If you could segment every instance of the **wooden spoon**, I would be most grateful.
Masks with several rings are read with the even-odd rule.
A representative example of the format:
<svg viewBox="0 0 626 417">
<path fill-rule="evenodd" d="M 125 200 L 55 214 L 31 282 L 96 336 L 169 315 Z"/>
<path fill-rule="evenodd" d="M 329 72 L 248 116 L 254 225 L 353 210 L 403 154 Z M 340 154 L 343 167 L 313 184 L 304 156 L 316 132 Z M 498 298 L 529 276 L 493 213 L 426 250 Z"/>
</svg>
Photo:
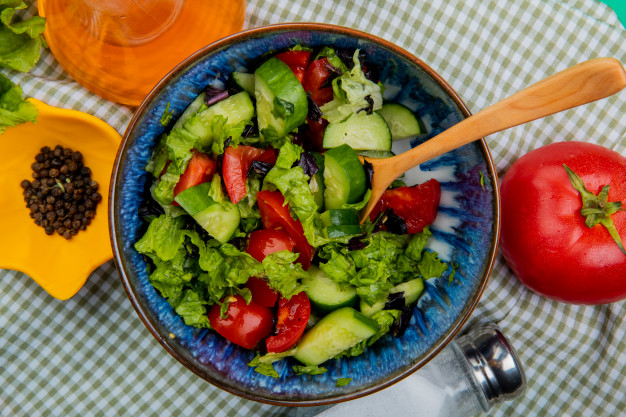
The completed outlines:
<svg viewBox="0 0 626 417">
<path fill-rule="evenodd" d="M 361 215 L 361 223 L 366 219 L 383 193 L 393 181 L 406 171 L 426 161 L 493 133 L 584 104 L 604 98 L 618 92 L 626 86 L 626 72 L 619 60 L 612 58 L 597 58 L 576 65 L 547 78 L 467 118 L 420 145 L 408 151 L 390 158 L 363 158 L 373 165 L 372 193 L 368 203 Z"/>
</svg>

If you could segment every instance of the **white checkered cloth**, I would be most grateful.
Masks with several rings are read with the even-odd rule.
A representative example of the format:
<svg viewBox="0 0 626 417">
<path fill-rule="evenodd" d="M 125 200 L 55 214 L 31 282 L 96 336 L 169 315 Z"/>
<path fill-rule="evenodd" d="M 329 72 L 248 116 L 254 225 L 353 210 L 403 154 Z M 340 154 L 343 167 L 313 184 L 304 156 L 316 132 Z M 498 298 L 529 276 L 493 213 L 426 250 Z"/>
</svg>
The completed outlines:
<svg viewBox="0 0 626 417">
<path fill-rule="evenodd" d="M 93 273 L 81 291 L 68 301 L 55 300 L 24 274 L 0 269 L 0 415 L 5 416 L 268 416 L 287 415 L 288 409 L 246 401 L 214 387 L 195 376 L 165 352 L 140 321 L 127 298 L 111 261 Z M 319 0 L 296 2 L 289 0 L 250 0 L 247 6 L 245 28 L 290 21 L 326 22 L 357 28 L 388 40 L 414 53 L 442 75 L 476 112 L 534 82 L 574 64 L 598 56 L 613 56 L 626 63 L 626 33 L 612 10 L 594 0 L 473 0 L 438 2 L 422 0 L 375 1 Z M 523 398 L 493 407 L 488 416 L 626 416 L 626 302 L 594 307 L 574 306 L 546 300 L 522 287 L 499 256 L 485 293 L 469 323 L 492 320 L 501 326 L 522 359 L 528 378 L 528 390 Z M 588 140 L 626 154 L 626 93 L 487 137 L 500 175 L 522 154 L 553 141 Z M 23 86 L 25 94 L 56 106 L 84 111 L 103 119 L 123 134 L 133 111 L 99 98 L 73 82 L 46 50 L 34 71 L 24 74 L 2 69 L 2 73 Z M 27 11 L 36 14 L 36 4 Z"/>
</svg>

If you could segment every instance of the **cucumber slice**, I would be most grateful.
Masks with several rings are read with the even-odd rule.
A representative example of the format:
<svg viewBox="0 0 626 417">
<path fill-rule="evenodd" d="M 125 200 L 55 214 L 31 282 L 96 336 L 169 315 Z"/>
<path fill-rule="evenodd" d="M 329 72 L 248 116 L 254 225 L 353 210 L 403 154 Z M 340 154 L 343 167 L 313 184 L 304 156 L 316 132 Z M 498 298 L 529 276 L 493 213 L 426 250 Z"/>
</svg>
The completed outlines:
<svg viewBox="0 0 626 417">
<path fill-rule="evenodd" d="M 324 169 L 324 159 L 323 155 L 317 152 L 311 152 L 314 158 L 318 167 L 318 169 L 314 175 L 311 178 L 309 182 L 309 187 L 316 203 L 318 208 L 318 212 L 321 212 L 324 208 L 324 194 L 325 186 L 323 177 Z"/>
<path fill-rule="evenodd" d="M 366 181 L 364 169 L 355 151 L 349 145 L 343 145 L 330 149 L 326 152 L 325 157 L 324 182 L 326 186 L 324 193 L 324 201 L 326 209 L 338 209 L 347 203 L 349 204 L 359 202 L 366 191 Z"/>
<path fill-rule="evenodd" d="M 378 325 L 376 321 L 362 314 L 350 307 L 343 307 L 332 312 L 323 318 L 304 334 L 298 345 L 296 353 L 293 357 L 304 364 L 311 366 L 318 365 L 334 357 L 338 354 L 364 340 L 376 334 L 378 330 Z"/>
<path fill-rule="evenodd" d="M 356 225 L 344 225 L 342 226 L 329 226 L 324 229 L 324 232 L 328 238 L 334 238 L 347 236 L 360 235 L 362 232 L 360 226 Z"/>
<path fill-rule="evenodd" d="M 254 74 L 239 72 L 233 72 L 232 75 L 233 80 L 237 86 L 251 95 L 255 95 L 254 80 Z"/>
<path fill-rule="evenodd" d="M 375 112 L 369 114 L 362 112 L 353 115 L 343 122 L 337 123 L 330 123 L 326 128 L 323 139 L 323 148 L 334 148 L 344 144 L 350 145 L 353 149 L 370 150 L 390 151 L 392 142 L 390 130 L 382 116 Z"/>
<path fill-rule="evenodd" d="M 417 301 L 419 297 L 422 293 L 424 289 L 424 284 L 422 278 L 417 278 L 397 285 L 390 290 L 390 294 L 402 292 L 405 300 L 405 305 L 407 306 Z"/>
<path fill-rule="evenodd" d="M 181 191 L 174 199 L 189 215 L 193 216 L 205 209 L 214 203 L 213 199 L 208 195 L 211 186 L 211 182 L 205 182 Z"/>
<path fill-rule="evenodd" d="M 354 306 L 357 300 L 357 295 L 356 290 L 352 285 L 342 289 L 339 284 L 333 281 L 322 271 L 317 267 L 312 264 L 308 271 L 308 277 L 301 280 L 306 287 L 306 292 L 312 304 L 317 311 L 324 314 L 342 307 L 350 307 Z"/>
<path fill-rule="evenodd" d="M 388 126 L 391 132 L 392 141 L 413 137 L 421 134 L 422 132 L 421 126 L 419 121 L 412 111 L 403 105 L 398 103 L 386 103 L 377 111 L 384 119 Z"/>
<path fill-rule="evenodd" d="M 225 201 L 221 203 L 215 203 L 192 216 L 210 235 L 220 242 L 224 243 L 230 240 L 233 236 L 239 225 L 241 219 L 239 209 L 233 203 Z"/>
<path fill-rule="evenodd" d="M 417 278 L 397 285 L 395 287 L 391 288 L 388 294 L 392 294 L 402 292 L 405 300 L 405 307 L 417 301 L 424 288 L 423 278 Z M 371 306 L 362 300 L 360 302 L 360 311 L 365 315 L 369 317 L 383 309 L 388 299 L 386 298 L 375 303 Z"/>
<path fill-rule="evenodd" d="M 262 64 L 254 73 L 255 94 L 257 105 L 257 114 L 259 130 L 262 136 L 267 140 L 272 140 L 282 138 L 305 121 L 308 110 L 308 101 L 303 87 L 290 68 L 282 61 L 274 57 Z"/>
<path fill-rule="evenodd" d="M 251 98 L 247 92 L 243 91 L 218 102 L 211 106 L 192 115 L 183 124 L 184 129 L 194 134 L 199 137 L 199 146 L 204 147 L 211 146 L 215 135 L 213 131 L 212 126 L 216 118 L 220 116 L 227 119 L 226 126 L 234 126 L 244 121 L 250 120 L 254 117 L 255 111 Z"/>
<path fill-rule="evenodd" d="M 323 212 L 320 216 L 322 222 L 326 227 L 331 226 L 359 225 L 359 219 L 357 210 L 353 209 L 332 209 Z"/>
<path fill-rule="evenodd" d="M 205 103 L 205 98 L 206 94 L 203 92 L 199 94 L 185 110 L 175 123 L 172 129 L 179 128 L 183 127 L 183 123 L 189 119 L 192 115 L 207 108 L 207 106 Z"/>
<path fill-rule="evenodd" d="M 390 157 L 395 156 L 395 153 L 391 151 L 386 151 L 366 150 L 356 150 L 356 153 L 361 156 L 371 158 L 386 158 Z"/>
</svg>

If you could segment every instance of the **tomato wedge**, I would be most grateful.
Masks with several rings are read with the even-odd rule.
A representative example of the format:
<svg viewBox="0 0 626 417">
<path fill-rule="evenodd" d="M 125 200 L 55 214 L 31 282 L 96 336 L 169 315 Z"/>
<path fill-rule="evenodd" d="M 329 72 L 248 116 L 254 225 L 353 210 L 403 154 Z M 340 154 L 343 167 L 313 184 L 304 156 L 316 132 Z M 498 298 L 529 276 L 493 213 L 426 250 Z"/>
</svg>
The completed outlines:
<svg viewBox="0 0 626 417">
<path fill-rule="evenodd" d="M 327 68 L 330 64 L 327 58 L 325 57 L 312 62 L 307 69 L 302 84 L 305 91 L 311 94 L 311 98 L 318 106 L 322 106 L 333 99 L 333 92 L 331 86 L 324 86 L 330 74 Z"/>
<path fill-rule="evenodd" d="M 251 255 L 260 262 L 269 254 L 283 250 L 292 251 L 295 246 L 295 242 L 285 231 L 272 229 L 260 229 L 252 232 L 249 237 L 247 251 Z"/>
<path fill-rule="evenodd" d="M 298 51 L 288 51 L 280 53 L 275 57 L 279 59 L 289 66 L 292 71 L 296 76 L 301 83 L 302 83 L 307 68 L 309 63 L 311 52 L 302 50 Z"/>
<path fill-rule="evenodd" d="M 207 154 L 194 150 L 193 151 L 193 155 L 184 173 L 181 175 L 179 180 L 174 189 L 174 196 L 178 195 L 182 191 L 202 183 L 209 181 L 217 171 L 217 162 Z"/>
<path fill-rule="evenodd" d="M 220 314 L 220 305 L 214 304 L 208 314 L 209 321 L 214 330 L 222 336 L 231 342 L 247 349 L 252 349 L 262 340 L 269 336 L 273 328 L 273 313 L 271 309 L 260 305 L 252 301 L 248 305 L 240 295 L 235 295 L 228 306 L 226 318 L 222 318 Z"/>
<path fill-rule="evenodd" d="M 302 225 L 299 220 L 293 218 L 289 211 L 289 206 L 285 204 L 284 196 L 278 191 L 272 191 L 264 190 L 257 193 L 257 201 L 263 224 L 266 229 L 284 230 L 292 238 L 295 243 L 295 248 L 299 255 L 297 262 L 302 264 L 303 269 L 308 270 L 311 263 L 313 249 L 305 237 Z"/>
<path fill-rule="evenodd" d="M 417 185 L 411 187 L 407 186 L 385 191 L 373 210 L 370 215 L 370 220 L 374 220 L 379 213 L 388 207 L 393 209 L 393 213 L 401 218 L 405 221 L 407 228 L 407 234 L 413 234 L 420 233 L 424 227 L 433 223 L 436 217 L 440 200 L 441 190 L 440 184 L 436 179 L 432 179 L 424 183 Z"/>
<path fill-rule="evenodd" d="M 224 153 L 222 165 L 222 174 L 226 189 L 232 202 L 236 204 L 247 195 L 246 181 L 248 171 L 253 161 L 259 161 L 274 164 L 277 158 L 276 151 L 272 148 L 262 149 L 251 146 L 240 145 L 236 147 L 228 146 Z"/>
<path fill-rule="evenodd" d="M 309 319 L 311 311 L 311 306 L 310 301 L 305 292 L 301 292 L 288 299 L 281 297 L 279 304 L 275 334 L 266 339 L 266 347 L 268 352 L 278 353 L 283 352 L 293 347 L 300 339 L 305 329 Z"/>
<path fill-rule="evenodd" d="M 250 235 L 246 251 L 252 256 L 260 262 L 268 255 L 272 253 L 284 250 L 293 251 L 295 243 L 287 233 L 281 230 L 265 229 L 253 231 Z M 270 288 L 268 284 L 264 279 L 256 277 L 250 277 L 245 285 L 252 292 L 252 300 L 263 306 L 269 307 L 273 307 L 278 299 L 279 294 Z"/>
</svg>

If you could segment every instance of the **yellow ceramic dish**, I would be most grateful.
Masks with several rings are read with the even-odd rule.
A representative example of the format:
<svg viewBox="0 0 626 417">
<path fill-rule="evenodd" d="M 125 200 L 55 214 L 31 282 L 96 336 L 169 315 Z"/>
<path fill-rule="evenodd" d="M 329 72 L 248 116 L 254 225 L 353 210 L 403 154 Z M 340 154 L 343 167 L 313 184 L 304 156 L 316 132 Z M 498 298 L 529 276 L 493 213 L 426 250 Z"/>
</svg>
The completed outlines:
<svg viewBox="0 0 626 417">
<path fill-rule="evenodd" d="M 55 108 L 34 99 L 28 99 L 40 110 L 36 123 L 28 123 L 6 130 L 5 134 L 0 134 L 0 144 L 4 157 L 0 169 L 0 228 L 2 235 L 0 242 L 0 268 L 18 270 L 28 275 L 54 297 L 63 300 L 70 298 L 79 291 L 94 270 L 113 257 L 109 238 L 107 209 L 110 177 L 114 161 L 121 137 L 113 128 L 98 118 L 78 111 Z M 80 232 L 68 241 L 57 234 L 48 237 L 42 227 L 36 225 L 29 215 L 20 184 L 23 179 L 32 180 L 32 164 L 36 155 L 44 145 L 55 148 L 57 144 L 83 153 L 84 162 L 92 171 L 92 178 L 98 182 L 103 199 L 96 208 L 96 216 L 86 230 Z"/>
</svg>

